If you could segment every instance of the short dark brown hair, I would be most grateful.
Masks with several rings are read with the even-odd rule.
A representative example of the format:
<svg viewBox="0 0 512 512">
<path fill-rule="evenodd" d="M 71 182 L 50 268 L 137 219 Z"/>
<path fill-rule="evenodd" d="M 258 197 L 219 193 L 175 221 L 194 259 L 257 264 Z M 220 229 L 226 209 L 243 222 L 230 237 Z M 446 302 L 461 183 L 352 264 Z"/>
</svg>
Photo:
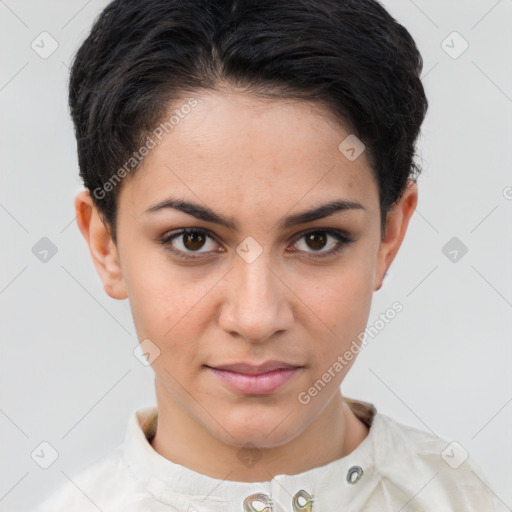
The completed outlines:
<svg viewBox="0 0 512 512">
<path fill-rule="evenodd" d="M 302 99 L 322 103 L 345 126 L 363 142 L 378 186 L 383 228 L 388 210 L 404 193 L 408 178 L 415 179 L 421 170 L 415 161 L 415 145 L 428 105 L 420 77 L 423 65 L 422 58 L 409 32 L 391 16 L 379 2 L 372 0 L 114 0 L 102 11 L 75 56 L 70 74 L 69 103 L 76 133 L 80 174 L 115 242 L 117 202 L 120 186 L 113 186 L 112 178 L 133 156 L 179 98 L 206 90 L 214 91 L 222 84 L 229 84 L 262 98 Z M 132 160 L 133 174 L 139 165 Z"/>
</svg>

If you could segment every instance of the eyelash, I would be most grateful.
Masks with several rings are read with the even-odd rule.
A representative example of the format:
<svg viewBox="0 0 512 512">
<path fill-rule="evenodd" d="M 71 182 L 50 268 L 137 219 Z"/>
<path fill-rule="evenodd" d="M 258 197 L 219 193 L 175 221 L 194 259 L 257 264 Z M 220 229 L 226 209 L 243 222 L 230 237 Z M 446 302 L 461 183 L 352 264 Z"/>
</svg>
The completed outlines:
<svg viewBox="0 0 512 512">
<path fill-rule="evenodd" d="M 324 228 L 322 229 L 312 229 L 302 233 L 293 240 L 294 245 L 301 239 L 309 234 L 325 233 L 334 237 L 337 241 L 336 247 L 324 253 L 305 253 L 310 255 L 305 258 L 315 259 L 319 259 L 337 254 L 354 241 L 353 239 L 343 232 L 332 228 Z M 215 241 L 215 239 L 207 230 L 196 228 L 185 228 L 177 232 L 164 236 L 160 242 L 164 249 L 181 258 L 190 260 L 199 259 L 205 256 L 200 255 L 208 253 L 195 253 L 200 256 L 193 256 L 189 253 L 174 249 L 171 244 L 174 239 L 186 234 L 202 234 Z"/>
</svg>

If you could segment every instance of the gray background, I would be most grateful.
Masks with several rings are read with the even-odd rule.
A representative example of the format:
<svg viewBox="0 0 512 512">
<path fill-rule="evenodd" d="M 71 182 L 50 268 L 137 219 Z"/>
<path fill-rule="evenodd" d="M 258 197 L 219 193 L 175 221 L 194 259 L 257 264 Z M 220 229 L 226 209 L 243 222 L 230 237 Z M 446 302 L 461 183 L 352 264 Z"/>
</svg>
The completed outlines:
<svg viewBox="0 0 512 512">
<path fill-rule="evenodd" d="M 397 299 L 405 309 L 365 347 L 342 387 L 347 396 L 373 402 L 379 410 L 397 420 L 460 443 L 481 466 L 497 496 L 512 508 L 512 388 L 511 384 L 512 232 L 511 118 L 512 110 L 511 42 L 512 0 L 480 0 L 476 1 L 389 0 L 382 3 L 414 35 L 424 59 L 424 83 L 431 104 L 419 144 L 423 173 L 419 180 L 419 203 L 401 250 L 382 289 L 374 295 L 369 325 Z M 0 0 L 1 73 L 0 78 L 0 156 L 1 160 L 0 217 L 2 248 L 0 255 L 0 325 L 1 339 L 0 382 L 0 511 L 28 510 L 77 470 L 115 448 L 124 439 L 128 418 L 134 409 L 154 402 L 152 369 L 142 365 L 132 353 L 137 341 L 127 301 L 116 301 L 106 296 L 74 219 L 73 198 L 80 188 L 74 137 L 67 109 L 67 85 L 69 60 L 106 2 Z M 43 440 L 53 445 L 60 457 L 47 469 L 42 469 L 30 456 Z M 58 49 L 44 59 L 30 45 L 45 30 L 58 42 Z M 51 240 L 58 252 L 43 263 L 32 251 L 43 236 Z M 469 250 L 453 262 L 445 246 L 454 237 Z M 460 56 L 462 41 L 449 35 L 456 30 L 470 45 Z"/>
</svg>

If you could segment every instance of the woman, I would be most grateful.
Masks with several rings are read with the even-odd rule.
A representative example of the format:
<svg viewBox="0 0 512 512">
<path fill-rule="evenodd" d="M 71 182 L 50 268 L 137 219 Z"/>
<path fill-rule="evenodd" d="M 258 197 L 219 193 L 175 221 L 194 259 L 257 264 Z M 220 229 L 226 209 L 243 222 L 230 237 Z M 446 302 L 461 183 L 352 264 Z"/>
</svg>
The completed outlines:
<svg viewBox="0 0 512 512">
<path fill-rule="evenodd" d="M 381 415 L 372 404 L 343 397 L 340 385 L 363 347 L 371 303 L 400 247 L 417 202 L 415 145 L 428 105 L 420 79 L 423 61 L 410 34 L 375 0 L 211 1 L 117 0 L 106 6 L 76 55 L 71 72 L 70 105 L 77 138 L 80 173 L 86 188 L 75 197 L 77 220 L 107 294 L 119 300 L 128 298 L 140 344 L 139 358 L 154 369 L 157 406 L 138 409 L 131 417 L 124 445 L 90 465 L 46 502 L 39 510 L 208 511 L 328 511 L 499 510 L 479 470 L 461 447 Z M 391 319 L 403 309 L 396 301 L 383 316 Z"/>
</svg>

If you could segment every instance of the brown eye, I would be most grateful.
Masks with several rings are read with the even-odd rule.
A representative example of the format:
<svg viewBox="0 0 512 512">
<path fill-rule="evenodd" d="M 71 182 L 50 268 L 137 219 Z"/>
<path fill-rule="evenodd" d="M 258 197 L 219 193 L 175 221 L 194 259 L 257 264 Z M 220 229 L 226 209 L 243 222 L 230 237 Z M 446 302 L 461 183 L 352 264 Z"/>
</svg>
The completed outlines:
<svg viewBox="0 0 512 512">
<path fill-rule="evenodd" d="M 202 248 L 207 238 L 201 233 L 194 232 L 182 234 L 183 239 L 183 244 L 185 248 L 192 251 L 196 251 Z"/>
<path fill-rule="evenodd" d="M 308 246 L 316 251 L 320 250 L 326 245 L 328 237 L 326 236 L 324 232 L 313 232 L 315 233 L 310 233 L 305 236 L 305 239 Z"/>
<path fill-rule="evenodd" d="M 333 255 L 339 252 L 346 246 L 353 242 L 352 238 L 343 232 L 333 229 L 317 229 L 302 234 L 302 236 L 298 238 L 294 244 L 296 248 L 292 252 L 301 252 L 305 253 L 307 257 L 314 258 L 320 258 Z M 329 250 L 322 250 L 327 247 Z M 298 243 L 304 240 L 302 244 Z"/>
<path fill-rule="evenodd" d="M 178 256 L 184 258 L 196 258 L 206 256 L 214 251 L 217 245 L 212 237 L 207 231 L 200 229 L 183 229 L 165 236 L 164 236 L 161 242 L 165 249 Z M 205 248 L 207 250 L 201 250 Z"/>
</svg>

